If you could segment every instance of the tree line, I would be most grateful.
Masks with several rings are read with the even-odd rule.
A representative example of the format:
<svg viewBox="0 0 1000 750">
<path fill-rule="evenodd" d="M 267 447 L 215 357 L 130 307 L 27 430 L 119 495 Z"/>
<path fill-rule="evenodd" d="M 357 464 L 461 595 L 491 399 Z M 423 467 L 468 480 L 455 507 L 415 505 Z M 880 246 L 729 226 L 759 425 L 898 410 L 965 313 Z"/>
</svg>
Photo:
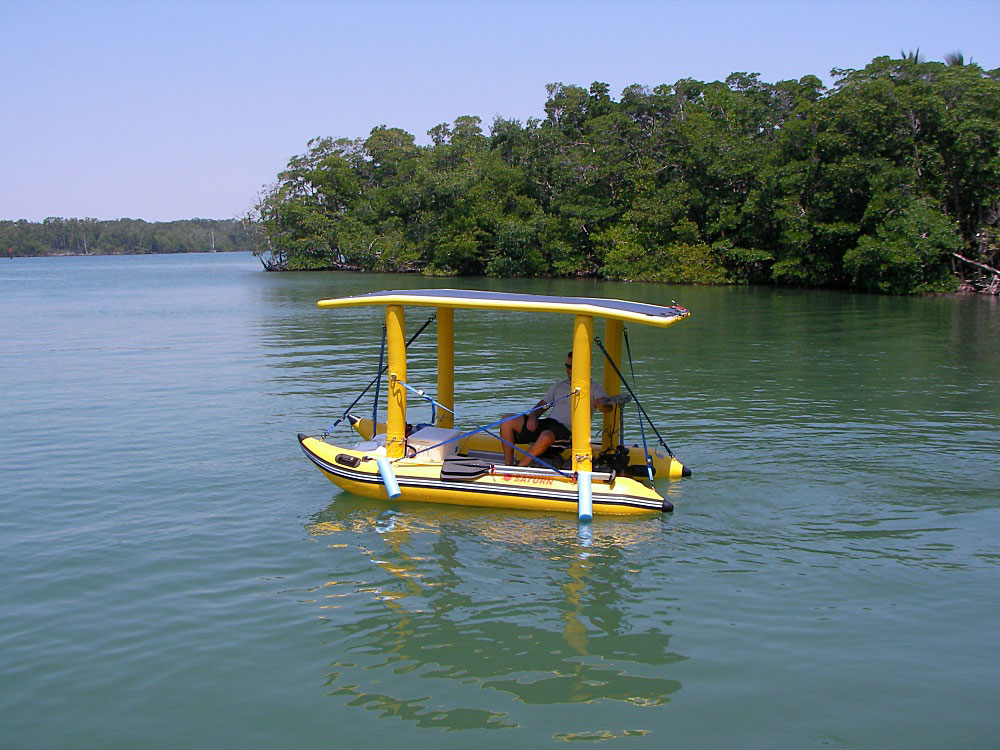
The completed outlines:
<svg viewBox="0 0 1000 750">
<path fill-rule="evenodd" d="M 365 138 L 314 138 L 261 195 L 247 222 L 256 251 L 270 270 L 347 269 L 497 276 L 580 275 L 617 279 L 691 283 L 767 283 L 905 293 L 955 290 L 960 283 L 995 282 L 1000 233 L 1000 69 L 988 71 L 957 56 L 942 64 L 912 55 L 876 58 L 863 69 L 835 69 L 829 89 L 815 76 L 766 84 L 757 74 L 734 73 L 721 83 L 682 79 L 671 85 L 627 87 L 616 101 L 603 82 L 588 87 L 550 83 L 543 117 L 521 121 L 496 117 L 485 134 L 479 117 L 463 116 L 429 130 L 430 145 L 417 146 L 414 136 L 396 127 L 378 126 Z"/>
<path fill-rule="evenodd" d="M 4 255 L 20 256 L 142 254 L 251 250 L 250 239 L 242 222 L 233 220 L 193 219 L 168 222 L 148 222 L 138 219 L 98 220 L 90 218 L 80 219 L 48 218 L 41 222 L 15 221 L 0 221 L 0 251 Z"/>
</svg>

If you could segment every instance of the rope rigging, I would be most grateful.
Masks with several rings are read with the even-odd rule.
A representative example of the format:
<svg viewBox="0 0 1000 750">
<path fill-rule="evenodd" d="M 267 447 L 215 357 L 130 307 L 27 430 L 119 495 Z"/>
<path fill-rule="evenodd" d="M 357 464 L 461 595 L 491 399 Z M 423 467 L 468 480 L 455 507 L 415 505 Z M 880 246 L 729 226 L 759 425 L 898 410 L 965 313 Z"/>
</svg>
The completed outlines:
<svg viewBox="0 0 1000 750">
<path fill-rule="evenodd" d="M 329 436 L 332 431 L 343 421 L 371 388 L 372 386 L 380 383 L 382 376 L 389 367 L 383 365 L 384 360 L 386 329 L 383 324 L 383 339 L 380 357 L 380 366 L 378 374 L 374 377 L 347 409 L 342 414 L 322 435 L 323 439 Z M 436 315 L 431 315 L 406 343 L 407 349 L 426 328 L 431 322 L 435 320 Z M 377 390 L 376 395 L 376 410 L 379 397 Z"/>
<path fill-rule="evenodd" d="M 650 427 L 653 431 L 661 445 L 670 457 L 674 457 L 674 454 L 657 430 L 655 425 L 637 397 L 631 389 L 629 389 L 630 393 L 635 401 L 638 409 L 648 422 Z M 632 368 L 632 360 L 627 329 L 623 331 L 630 367 L 630 371 Z M 634 370 L 633 372 L 633 383 L 634 381 Z"/>
<path fill-rule="evenodd" d="M 639 415 L 639 424 L 648 477 L 651 483 L 654 478 L 653 460 L 648 447 L 645 425 L 648 424 L 660 444 L 669 456 L 674 457 L 673 452 L 662 437 L 634 391 L 635 373 L 627 329 L 623 331 L 632 384 L 613 360 L 599 337 L 593 338 L 628 393 L 628 397 L 623 395 L 609 399 L 617 411 L 613 417 L 615 425 L 609 440 L 613 446 L 617 440 L 616 453 L 624 450 L 624 402 L 630 400 L 635 401 Z M 378 373 L 332 425 L 322 435 L 323 440 L 345 419 L 372 387 L 376 388 L 372 416 L 373 432 L 378 422 L 378 407 L 381 394 L 382 378 L 389 367 L 385 364 L 387 329 L 383 324 L 382 340 Z M 491 436 L 503 445 L 510 445 L 518 454 L 531 455 L 528 451 L 506 440 L 491 430 L 512 419 L 527 416 L 534 408 L 475 428 L 417 451 L 414 455 L 433 450 L 447 444 L 460 441 L 481 432 Z M 421 390 L 412 386 L 391 374 L 391 380 L 420 397 L 428 401 L 431 407 L 431 425 L 436 424 L 438 407 L 454 415 L 455 412 Z M 436 317 L 432 314 L 406 342 L 406 349 L 416 340 Z M 539 456 L 533 456 L 533 460 L 565 477 L 572 476 Z M 562 399 L 572 396 L 572 392 L 544 405 L 543 412 Z"/>
<path fill-rule="evenodd" d="M 455 416 L 455 412 L 426 394 L 423 390 L 412 387 L 404 381 L 399 379 L 394 376 L 391 376 L 392 381 L 398 383 L 408 390 L 412 392 L 416 395 L 425 399 L 431 404 L 431 415 L 430 424 L 436 424 L 436 408 L 441 408 Z M 372 424 L 376 424 L 375 418 Z"/>
<path fill-rule="evenodd" d="M 374 385 L 376 390 L 372 416 L 373 431 L 378 423 L 377 417 L 382 377 L 389 368 L 384 364 L 387 332 L 386 326 L 383 325 L 379 367 L 378 373 L 332 425 L 321 435 L 324 440 L 343 421 L 348 417 L 351 411 Z M 480 432 L 484 432 L 499 441 L 512 446 L 516 452 L 528 455 L 528 452 L 490 431 L 509 420 L 526 415 L 535 409 L 533 408 L 524 412 L 503 418 L 493 423 L 482 426 L 431 446 L 416 451 L 413 455 L 425 452 L 449 443 L 462 440 Z M 454 415 L 455 412 L 421 390 L 412 386 L 400 379 L 392 376 L 393 381 L 429 402 L 431 406 L 431 424 L 436 423 L 436 410 L 439 406 Z M 432 314 L 404 345 L 408 348 L 436 317 Z M 534 460 L 546 467 L 564 476 L 568 475 L 542 458 L 535 456 Z M 559 401 L 574 394 L 572 392 L 545 404 L 543 412 Z"/>
<path fill-rule="evenodd" d="M 614 362 L 598 337 L 595 337 L 595 341 L 609 363 L 635 403 L 640 415 L 640 428 L 642 425 L 642 419 L 645 418 L 661 445 L 670 457 L 674 457 L 674 454 L 660 434 L 629 383 Z M 623 332 L 630 365 L 634 380 L 634 372 L 627 331 Z M 648 460 L 648 451 L 646 451 L 647 455 Z"/>
</svg>

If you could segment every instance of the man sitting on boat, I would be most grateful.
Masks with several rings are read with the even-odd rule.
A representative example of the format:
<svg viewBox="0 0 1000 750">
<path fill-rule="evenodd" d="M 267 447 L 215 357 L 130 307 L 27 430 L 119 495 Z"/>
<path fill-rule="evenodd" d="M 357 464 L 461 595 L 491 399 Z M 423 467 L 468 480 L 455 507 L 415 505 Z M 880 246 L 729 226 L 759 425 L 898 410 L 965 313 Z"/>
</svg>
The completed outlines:
<svg viewBox="0 0 1000 750">
<path fill-rule="evenodd" d="M 517 465 L 529 466 L 537 456 L 559 467 L 559 456 L 571 443 L 571 407 L 572 399 L 568 398 L 571 388 L 572 350 L 567 355 L 565 366 L 568 377 L 553 384 L 543 397 L 527 415 L 515 417 L 503 422 L 500 427 L 506 466 L 514 465 L 514 443 L 531 444 Z M 591 411 L 598 407 L 603 412 L 610 412 L 613 407 L 607 403 L 607 395 L 602 386 L 591 379 Z M 552 409 L 549 417 L 539 419 L 539 415 L 551 405 Z"/>
</svg>

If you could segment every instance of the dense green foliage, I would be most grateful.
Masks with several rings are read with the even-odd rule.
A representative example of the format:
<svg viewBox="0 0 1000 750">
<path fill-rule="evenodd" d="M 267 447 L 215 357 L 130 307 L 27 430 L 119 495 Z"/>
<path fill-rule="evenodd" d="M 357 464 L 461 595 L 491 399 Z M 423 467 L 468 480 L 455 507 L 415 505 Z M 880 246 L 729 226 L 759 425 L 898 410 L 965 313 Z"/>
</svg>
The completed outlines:
<svg viewBox="0 0 1000 750">
<path fill-rule="evenodd" d="M 252 244 L 243 226 L 239 221 L 199 219 L 166 222 L 150 222 L 134 219 L 111 220 L 49 218 L 40 223 L 24 221 L 0 221 L 0 253 L 21 256 L 103 254 L 143 254 L 248 250 Z"/>
<path fill-rule="evenodd" d="M 904 293 L 954 289 L 959 282 L 959 252 L 987 265 L 996 263 L 1000 201 L 1000 71 L 985 71 L 975 64 L 925 62 L 915 55 L 904 59 L 877 58 L 862 70 L 836 70 L 829 90 L 814 76 L 769 85 L 755 74 L 735 73 L 724 82 L 705 83 L 688 79 L 652 88 L 630 85 L 615 102 L 605 85 L 549 85 L 544 118 L 525 122 L 497 118 L 484 135 L 479 118 L 466 116 L 428 131 L 432 144 L 418 147 L 413 136 L 397 128 L 375 127 L 366 139 L 314 139 L 305 154 L 294 157 L 255 209 L 256 247 L 270 267 L 284 269 L 346 268 L 438 274 L 581 275 L 691 283 L 778 283 Z"/>
</svg>

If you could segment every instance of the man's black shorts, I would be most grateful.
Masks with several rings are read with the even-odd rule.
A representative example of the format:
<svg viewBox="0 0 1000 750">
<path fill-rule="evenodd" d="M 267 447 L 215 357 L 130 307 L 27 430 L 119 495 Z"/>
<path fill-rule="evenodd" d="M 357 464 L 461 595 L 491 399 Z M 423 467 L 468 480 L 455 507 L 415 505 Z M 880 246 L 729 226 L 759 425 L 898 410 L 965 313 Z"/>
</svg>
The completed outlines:
<svg viewBox="0 0 1000 750">
<path fill-rule="evenodd" d="M 537 428 L 533 431 L 526 430 L 527 416 L 524 419 L 522 430 L 515 434 L 515 442 L 519 444 L 530 444 L 535 442 L 542 431 L 547 430 L 551 430 L 555 436 L 555 445 L 562 444 L 568 444 L 571 440 L 572 434 L 570 429 L 560 422 L 551 418 L 542 418 L 537 421 Z"/>
</svg>

